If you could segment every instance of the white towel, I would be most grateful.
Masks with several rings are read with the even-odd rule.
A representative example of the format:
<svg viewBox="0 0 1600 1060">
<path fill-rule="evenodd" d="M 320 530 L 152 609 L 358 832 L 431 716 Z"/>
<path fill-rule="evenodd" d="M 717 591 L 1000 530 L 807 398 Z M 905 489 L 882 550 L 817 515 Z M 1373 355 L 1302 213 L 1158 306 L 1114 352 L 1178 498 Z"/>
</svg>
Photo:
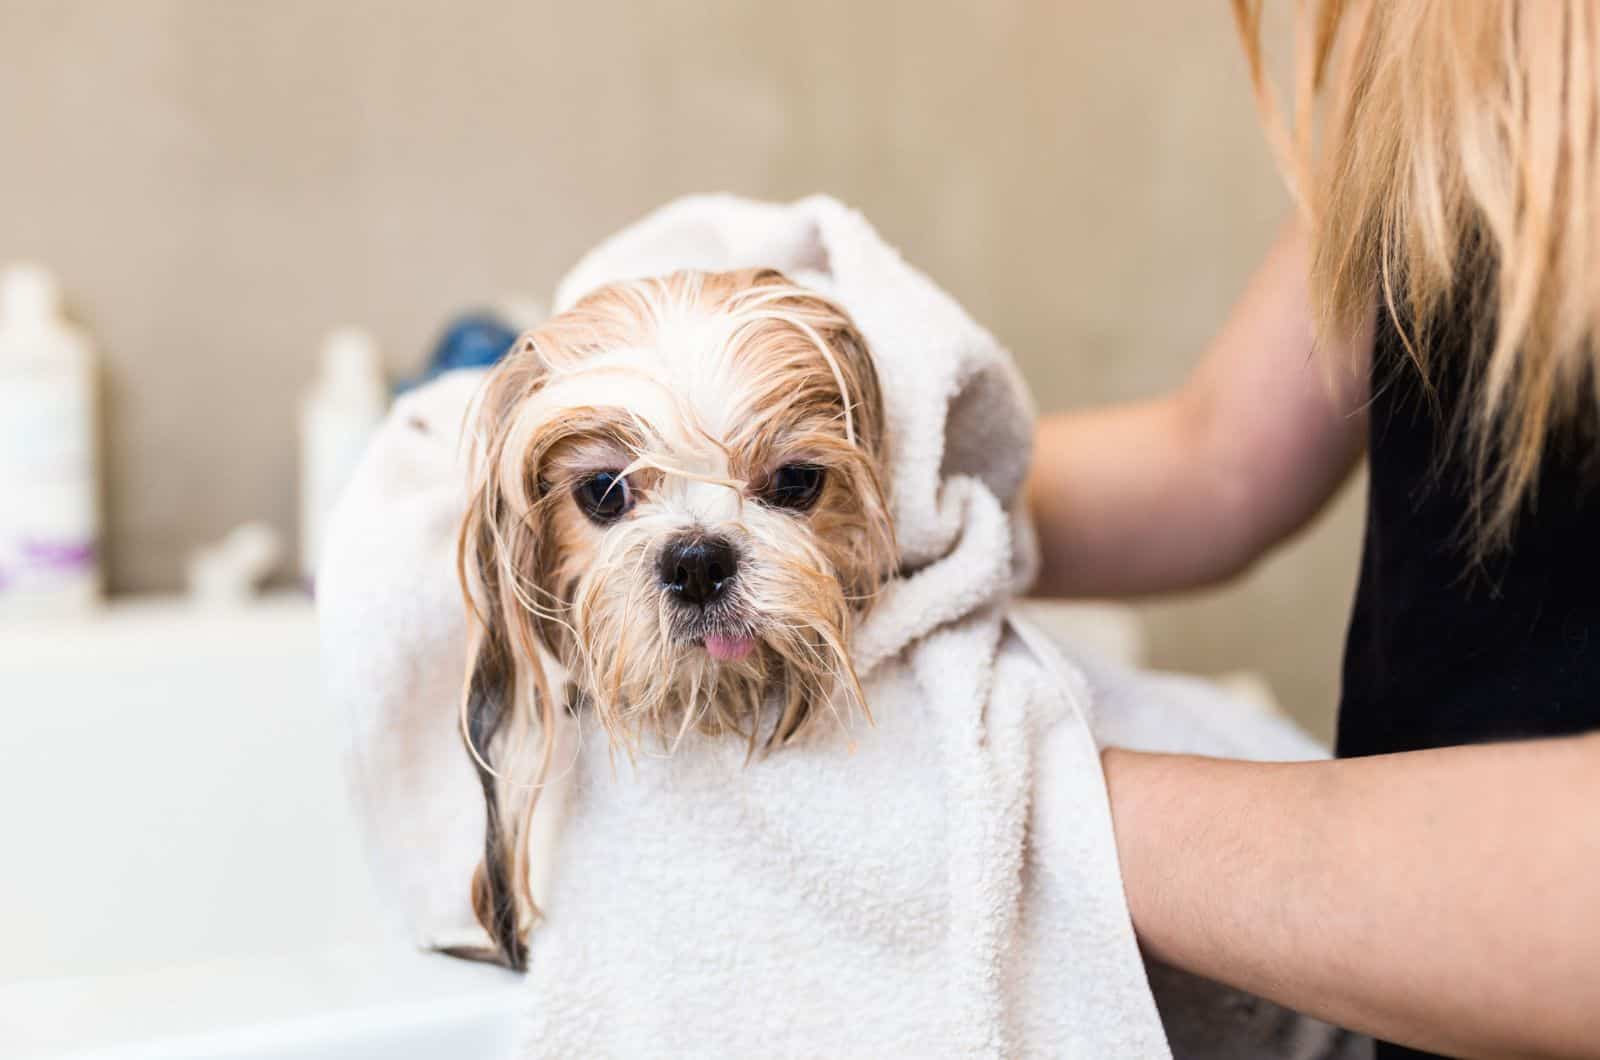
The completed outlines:
<svg viewBox="0 0 1600 1060">
<path fill-rule="evenodd" d="M 891 446 L 891 503 L 905 566 L 857 631 L 852 651 L 876 722 L 815 726 L 799 742 L 747 763 L 745 743 L 692 735 L 671 755 L 613 756 L 594 718 L 577 718 L 536 824 L 536 896 L 545 915 L 530 943 L 528 1056 L 820 1056 L 1307 1057 L 1356 1055 L 1351 1037 L 1164 969 L 1156 971 L 1160 1010 L 1134 938 L 1122 890 L 1095 736 L 1168 749 L 1296 759 L 1319 752 L 1291 726 L 1228 705 L 1201 684 L 1074 662 L 1013 614 L 1012 599 L 1032 574 L 1035 552 L 1021 496 L 1033 426 L 1028 398 L 1008 354 L 943 291 L 898 256 L 861 216 L 822 196 L 785 206 L 698 196 L 671 204 L 593 250 L 559 287 L 558 311 L 602 282 L 687 268 L 775 267 L 843 305 L 871 346 L 884 393 Z M 381 879 L 414 937 L 428 945 L 475 934 L 466 895 L 483 823 L 474 777 L 454 730 L 463 663 L 463 624 L 451 553 L 466 486 L 458 434 L 476 379 L 449 378 L 399 403 L 336 515 L 319 581 L 330 682 L 351 717 L 350 763 Z"/>
</svg>

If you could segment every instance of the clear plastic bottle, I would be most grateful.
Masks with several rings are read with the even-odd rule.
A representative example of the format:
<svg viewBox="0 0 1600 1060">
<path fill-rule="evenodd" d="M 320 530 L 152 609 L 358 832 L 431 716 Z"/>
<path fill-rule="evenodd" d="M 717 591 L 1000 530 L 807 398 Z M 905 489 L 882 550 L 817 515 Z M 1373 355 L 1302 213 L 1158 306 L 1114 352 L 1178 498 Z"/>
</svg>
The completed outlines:
<svg viewBox="0 0 1600 1060">
<path fill-rule="evenodd" d="M 98 604 L 102 586 L 100 490 L 98 476 L 95 357 L 88 338 L 64 317 L 58 284 L 52 274 L 38 265 L 14 265 L 0 272 L 0 620 L 24 620 L 82 614 Z"/>
<path fill-rule="evenodd" d="M 302 409 L 300 567 L 306 585 L 314 584 L 327 518 L 349 480 L 371 436 L 381 424 L 389 405 L 389 391 L 385 382 L 377 342 L 366 330 L 345 327 L 329 334 L 322 344 L 320 374 L 307 396 Z"/>
</svg>

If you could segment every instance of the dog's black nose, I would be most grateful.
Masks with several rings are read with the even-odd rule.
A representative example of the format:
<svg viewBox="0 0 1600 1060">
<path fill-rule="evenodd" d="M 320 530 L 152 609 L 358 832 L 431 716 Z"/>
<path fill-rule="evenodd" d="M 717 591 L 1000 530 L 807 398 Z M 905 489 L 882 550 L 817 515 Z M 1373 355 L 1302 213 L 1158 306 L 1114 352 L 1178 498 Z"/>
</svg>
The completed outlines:
<svg viewBox="0 0 1600 1060">
<path fill-rule="evenodd" d="M 718 599 L 732 582 L 737 569 L 737 557 L 733 548 L 726 540 L 716 537 L 697 537 L 678 540 L 670 544 L 663 550 L 658 567 L 661 583 L 670 593 L 688 604 L 703 607 Z"/>
</svg>

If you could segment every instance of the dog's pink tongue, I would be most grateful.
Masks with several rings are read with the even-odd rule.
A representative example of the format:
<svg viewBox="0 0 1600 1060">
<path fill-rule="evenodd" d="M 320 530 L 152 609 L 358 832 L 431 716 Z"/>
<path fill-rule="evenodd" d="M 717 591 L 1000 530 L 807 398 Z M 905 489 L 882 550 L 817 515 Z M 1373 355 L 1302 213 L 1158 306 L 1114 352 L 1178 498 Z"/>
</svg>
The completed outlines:
<svg viewBox="0 0 1600 1060">
<path fill-rule="evenodd" d="M 726 662 L 738 661 L 746 657 L 753 648 L 754 638 L 747 636 L 735 636 L 707 635 L 704 640 L 705 649 L 713 659 Z"/>
</svg>

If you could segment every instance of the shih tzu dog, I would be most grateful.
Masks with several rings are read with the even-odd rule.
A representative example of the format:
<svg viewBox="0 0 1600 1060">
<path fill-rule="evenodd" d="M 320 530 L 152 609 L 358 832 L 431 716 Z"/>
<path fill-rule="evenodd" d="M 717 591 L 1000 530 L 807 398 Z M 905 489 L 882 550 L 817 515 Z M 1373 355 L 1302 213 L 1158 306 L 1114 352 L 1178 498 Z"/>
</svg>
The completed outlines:
<svg viewBox="0 0 1600 1060">
<path fill-rule="evenodd" d="M 897 563 L 886 493 L 885 423 L 878 383 L 865 341 L 842 309 L 769 269 L 723 273 L 686 272 L 602 287 L 524 338 L 487 380 L 476 415 L 473 485 L 459 545 L 460 574 L 473 617 L 461 730 L 477 769 L 487 807 L 485 853 L 472 882 L 473 909 L 495 945 L 489 957 L 522 970 L 536 912 L 529 886 L 529 827 L 535 800 L 551 763 L 552 735 L 559 711 L 592 710 L 615 744 L 631 751 L 642 738 L 670 743 L 692 729 L 746 740 L 751 750 L 783 745 L 821 714 L 867 709 L 848 654 L 852 628 Z"/>
</svg>

